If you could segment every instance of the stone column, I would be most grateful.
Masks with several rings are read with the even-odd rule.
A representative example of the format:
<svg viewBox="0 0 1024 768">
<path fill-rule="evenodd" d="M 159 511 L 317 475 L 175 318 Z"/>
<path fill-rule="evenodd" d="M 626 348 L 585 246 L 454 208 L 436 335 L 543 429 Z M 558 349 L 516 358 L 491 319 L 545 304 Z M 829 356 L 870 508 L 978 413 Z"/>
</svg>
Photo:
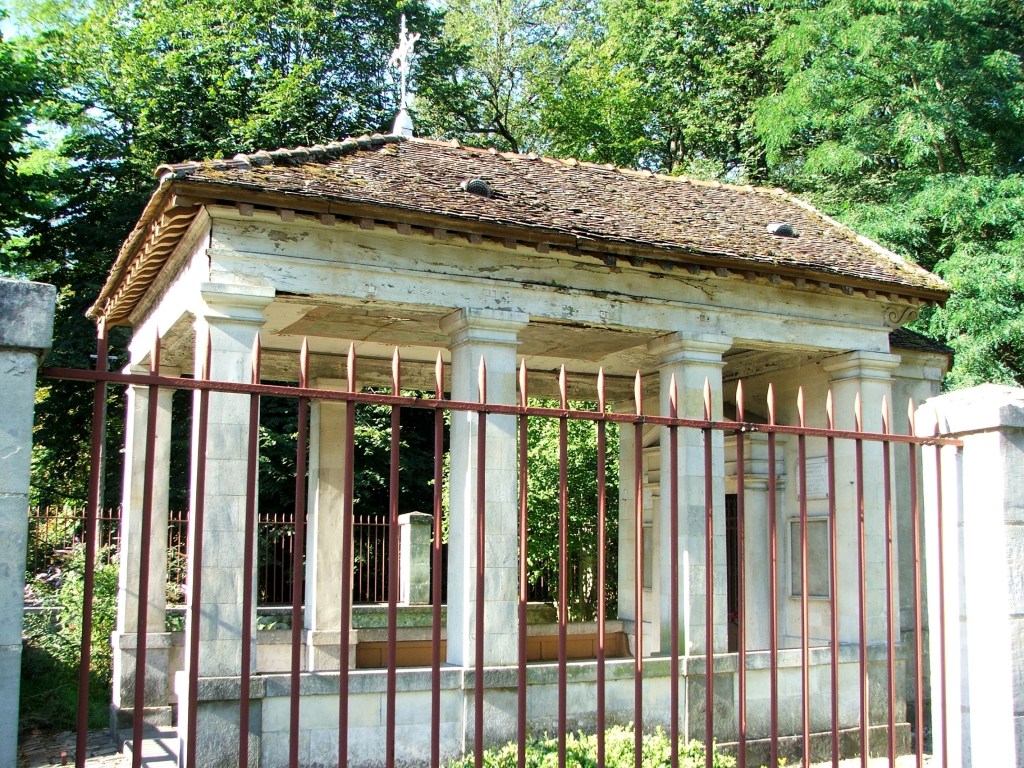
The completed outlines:
<svg viewBox="0 0 1024 768">
<path fill-rule="evenodd" d="M 0 764 L 13 766 L 17 763 L 18 709 L 21 663 L 25 564 L 27 543 L 28 499 L 36 373 L 41 358 L 51 346 L 56 293 L 53 286 L 0 279 L 0 390 L 3 394 L 3 406 L 0 410 L 0 556 L 0 689 L 4 692 L 0 699 Z"/>
<path fill-rule="evenodd" d="M 417 512 L 399 515 L 400 547 L 400 603 L 407 605 L 426 605 L 430 603 L 432 525 L 433 515 Z"/>
<path fill-rule="evenodd" d="M 347 404 L 339 401 L 314 401 L 311 406 L 309 468 L 310 486 L 307 534 L 305 627 L 307 631 L 308 670 L 339 669 L 340 639 L 342 625 L 350 623 L 350 616 L 341 617 L 341 590 L 343 559 L 344 462 Z M 312 385 L 319 389 L 345 390 L 346 381 L 333 379 L 316 379 Z M 354 642 L 350 645 L 348 664 L 354 666 Z"/>
<path fill-rule="evenodd" d="M 706 554 L 704 437 L 700 430 L 681 428 L 677 431 L 678 447 L 678 548 L 679 588 L 677 606 L 680 632 L 679 647 L 682 654 L 702 654 L 706 648 Z M 660 411 L 664 416 L 670 414 L 671 377 L 675 376 L 678 395 L 678 417 L 704 418 L 704 381 L 710 381 L 712 396 L 712 419 L 722 420 L 722 354 L 731 347 L 732 339 L 721 335 L 676 333 L 655 340 L 649 347 L 659 357 Z M 713 431 L 712 436 L 713 551 L 714 563 L 713 645 L 716 652 L 726 652 L 728 645 L 727 608 L 727 583 L 724 498 L 724 437 L 722 431 Z M 661 429 L 661 484 L 656 557 L 660 594 L 658 622 L 661 653 L 667 653 L 670 647 L 671 575 L 670 522 L 673 512 L 669 487 L 671 471 L 669 431 L 667 427 Z"/>
<path fill-rule="evenodd" d="M 488 665 L 513 665 L 517 659 L 518 536 L 517 532 L 518 506 L 517 434 L 516 417 L 489 415 L 486 421 L 486 557 L 485 572 L 484 663 Z M 452 413 L 447 634 L 447 657 L 448 663 L 467 668 L 475 664 L 476 602 L 477 447 L 479 419 L 476 413 L 457 411 Z M 452 398 L 457 401 L 479 401 L 478 374 L 481 357 L 487 361 L 487 402 L 510 405 L 516 402 L 516 362 L 517 333 L 529 322 L 525 313 L 495 310 L 463 309 L 442 318 L 440 329 L 451 337 L 452 365 Z"/>
<path fill-rule="evenodd" d="M 113 692 L 110 724 L 114 730 L 130 727 L 134 706 L 141 572 L 141 538 L 144 514 L 144 487 L 147 458 L 147 440 L 150 387 L 133 385 L 128 388 L 125 424 L 125 452 L 120 526 L 117 623 L 113 638 Z M 156 429 L 152 444 L 153 456 L 152 499 L 149 511 L 151 530 L 148 576 L 145 689 L 144 714 L 146 722 L 155 725 L 171 725 L 171 712 L 169 698 L 168 662 L 170 636 L 165 627 L 166 609 L 169 475 L 170 471 L 172 407 L 173 389 L 160 389 L 157 396 Z M 128 367 L 126 373 L 149 374 L 148 364 Z M 180 376 L 180 370 L 165 368 L 160 371 L 163 376 Z"/>
<path fill-rule="evenodd" d="M 766 650 L 770 647 L 769 535 L 769 476 L 773 470 L 768 461 L 767 435 L 762 433 L 749 433 L 744 436 L 744 502 L 745 562 L 744 575 L 746 642 L 747 650 Z M 781 497 L 784 486 L 784 447 L 776 444 L 776 473 L 777 511 L 782 509 Z M 736 481 L 735 437 L 726 442 L 726 476 L 733 485 Z M 736 491 L 730 486 L 730 492 Z"/>
<path fill-rule="evenodd" d="M 636 548 L 635 544 L 636 494 L 636 474 L 639 472 L 643 538 L 641 548 L 644 559 L 642 571 L 643 656 L 658 654 L 659 641 L 657 618 L 660 586 L 655 576 L 657 572 L 655 543 L 659 537 L 658 523 L 660 450 L 658 444 L 658 428 L 645 423 L 641 430 L 641 462 L 636 466 L 636 447 L 637 435 L 635 424 L 619 424 L 619 516 L 618 615 L 625 623 L 630 653 L 636 656 Z M 644 380 L 642 414 L 658 414 L 658 394 L 649 377 Z M 613 403 L 613 412 L 636 414 L 635 396 Z"/>
<path fill-rule="evenodd" d="M 202 547 L 202 593 L 197 604 L 190 599 L 186 622 L 186 650 L 190 641 L 191 612 L 200 610 L 199 651 L 200 692 L 197 702 L 188 698 L 187 671 L 195 661 L 186 654 L 185 671 L 176 678 L 179 707 L 178 718 L 182 765 L 184 760 L 188 707 L 197 705 L 197 764 L 213 768 L 238 765 L 238 700 L 231 698 L 229 685 L 203 685 L 206 678 L 236 678 L 241 672 L 241 648 L 244 580 L 255 577 L 242 571 L 245 546 L 255 546 L 255 541 L 245 542 L 246 481 L 250 396 L 216 392 L 209 396 L 209 419 L 206 457 L 205 518 L 201 542 L 195 535 L 196 470 L 203 457 L 198 456 L 199 396 L 197 391 L 193 407 L 192 510 L 190 514 L 189 553 L 190 569 L 198 547 Z M 210 379 L 228 382 L 251 382 L 252 346 L 264 321 L 263 310 L 275 296 L 271 288 L 206 283 L 201 285 L 202 304 L 196 310 L 196 371 L 201 371 L 208 332 L 212 341 Z M 255 765 L 259 754 L 258 730 L 250 736 L 250 762 Z M 258 704 L 251 722 L 258 723 Z M 255 664 L 255 631 L 251 661 Z"/>
<path fill-rule="evenodd" d="M 925 532 L 928 592 L 933 761 L 954 767 L 1011 766 L 1024 767 L 1024 390 L 988 385 L 932 398 L 918 410 L 917 433 L 921 436 L 941 435 L 963 439 L 963 448 L 941 448 L 942 579 L 945 592 L 940 600 L 939 524 L 936 449 L 924 447 Z M 944 608 L 945 633 L 941 633 L 940 608 Z M 944 730 L 949 753 L 942 759 Z M 943 724 L 943 698 L 948 719 Z M 941 653 L 944 639 L 945 666 Z"/>
<path fill-rule="evenodd" d="M 858 393 L 861 397 L 864 431 L 882 432 L 882 399 L 886 398 L 892 408 L 892 371 L 899 365 L 899 357 L 885 353 L 857 351 L 828 359 L 821 366 L 829 373 L 834 407 L 835 427 L 840 430 L 855 430 L 855 400 Z M 856 575 L 858 559 L 858 524 L 855 473 L 855 446 L 853 440 L 837 440 L 835 446 L 836 476 L 837 544 L 839 551 L 833 554 L 843 572 L 851 574 L 853 578 L 839 579 L 837 600 L 839 615 L 839 637 L 842 642 L 859 642 L 859 587 Z M 886 551 L 883 473 L 883 451 L 880 443 L 865 441 L 863 447 L 865 529 L 866 551 L 866 595 L 867 643 L 886 642 Z M 899 606 L 898 585 L 894 583 L 894 606 Z"/>
</svg>

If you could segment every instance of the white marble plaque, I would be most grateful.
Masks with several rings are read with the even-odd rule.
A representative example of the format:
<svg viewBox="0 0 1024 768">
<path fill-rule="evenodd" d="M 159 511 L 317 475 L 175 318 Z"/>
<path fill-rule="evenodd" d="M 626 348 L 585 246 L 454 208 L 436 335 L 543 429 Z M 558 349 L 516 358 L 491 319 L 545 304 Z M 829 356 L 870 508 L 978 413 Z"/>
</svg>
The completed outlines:
<svg viewBox="0 0 1024 768">
<path fill-rule="evenodd" d="M 828 498 L 828 472 L 827 457 L 818 457 L 806 459 L 806 490 L 808 499 L 823 499 Z"/>
</svg>

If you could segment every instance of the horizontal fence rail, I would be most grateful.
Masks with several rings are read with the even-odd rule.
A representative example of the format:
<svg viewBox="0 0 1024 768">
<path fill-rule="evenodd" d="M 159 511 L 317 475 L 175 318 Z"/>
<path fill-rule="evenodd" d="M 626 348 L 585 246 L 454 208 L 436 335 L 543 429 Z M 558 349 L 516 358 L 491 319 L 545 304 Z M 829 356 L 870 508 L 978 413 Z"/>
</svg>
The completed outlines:
<svg viewBox="0 0 1024 768">
<path fill-rule="evenodd" d="M 543 406 L 529 399 L 530 377 L 521 365 L 515 402 L 490 403 L 487 360 L 480 358 L 470 399 L 448 399 L 445 365 L 438 354 L 432 394 L 403 395 L 401 357 L 393 354 L 390 394 L 360 390 L 354 346 L 349 349 L 344 390 L 310 388 L 308 345 L 298 355 L 299 386 L 261 384 L 258 338 L 249 383 L 212 380 L 212 342 L 194 379 L 160 376 L 158 340 L 148 374 L 107 373 L 105 339 L 101 338 L 96 371 L 49 368 L 42 375 L 95 385 L 94 457 L 99 455 L 106 386 L 125 385 L 148 391 L 143 492 L 140 596 L 163 585 L 148 584 L 158 393 L 191 389 L 196 446 L 188 536 L 172 537 L 188 561 L 185 669 L 188 681 L 177 722 L 186 766 L 203 766 L 204 678 L 233 676 L 240 691 L 236 759 L 246 767 L 253 749 L 262 749 L 261 764 L 300 767 L 325 759 L 312 754 L 310 712 L 317 709 L 319 748 L 339 765 L 411 761 L 438 766 L 463 753 L 481 767 L 486 749 L 507 740 L 522 767 L 535 736 L 551 729 L 559 767 L 569 764 L 575 730 L 593 731 L 598 765 L 606 762 L 610 724 L 632 720 L 632 758 L 638 767 L 656 726 L 665 726 L 673 768 L 692 737 L 704 742 L 703 762 L 712 768 L 715 742 L 725 743 L 740 767 L 824 760 L 839 765 L 841 741 L 851 739 L 864 767 L 871 753 L 894 759 L 909 749 L 923 766 L 925 746 L 918 465 L 956 440 L 911 436 L 893 433 L 888 402 L 879 403 L 881 429 L 869 432 L 860 396 L 841 414 L 829 397 L 819 415 L 809 414 L 800 388 L 794 424 L 776 423 L 778 404 L 769 385 L 763 420 L 748 420 L 742 382 L 735 385 L 735 419 L 716 418 L 724 393 L 705 380 L 700 414 L 680 415 L 681 403 L 695 401 L 670 377 L 664 414 L 645 412 L 645 388 L 657 386 L 637 373 L 632 404 L 609 411 L 604 376 L 598 375 L 591 409 L 570 404 L 564 367 L 558 375 L 558 402 Z M 427 618 L 412 626 L 400 587 L 413 582 L 400 556 L 402 427 L 406 410 L 433 411 L 433 509 L 424 563 L 430 575 Z M 260 399 L 273 395 L 297 403 L 294 511 L 264 515 L 256 510 Z M 369 518 L 356 512 L 357 406 L 391 409 L 387 516 Z M 339 483 L 330 518 L 308 522 L 306 496 L 317 494 L 312 467 L 311 409 L 327 403 L 339 408 L 338 466 L 326 464 Z M 256 600 L 290 605 L 291 627 L 286 668 L 263 669 L 251 631 Z M 329 647 L 317 647 L 313 584 L 295 577 L 328 558 L 337 569 L 332 608 L 343 616 Z M 592 524 L 581 529 L 572 493 L 578 480 L 569 431 L 581 423 L 596 443 Z M 216 569 L 231 567 L 243 586 L 238 626 L 214 627 L 204 599 Z M 231 520 L 217 484 L 244 488 L 242 552 L 202 551 Z M 908 639 L 903 637 L 896 566 L 898 514 L 908 521 L 913 611 Z M 98 460 L 94 466 L 83 536 L 87 544 L 85 612 L 88 627 L 100 525 Z M 213 444 L 230 404 L 240 404 L 240 478 L 227 476 Z M 553 424 L 555 480 L 532 487 L 531 425 Z M 264 735 L 258 748 L 250 735 L 272 726 L 268 708 L 258 727 L 250 717 L 258 675 L 260 696 L 287 697 L 281 745 Z M 584 626 L 572 617 L 571 596 L 581 583 L 595 594 L 592 649 L 577 651 Z M 617 549 L 609 541 L 609 433 L 620 438 Z M 550 633 L 556 648 L 548 657 L 529 617 L 535 597 L 551 603 Z M 384 605 L 382 622 L 354 632 L 353 605 L 369 595 Z M 221 630 L 241 648 L 240 664 L 228 675 L 209 637 Z M 139 599 L 134 643 L 137 665 L 146 665 L 148 600 Z M 556 567 L 531 567 L 542 534 L 558 544 Z M 555 499 L 556 519 L 551 527 L 534 513 L 536 497 L 546 492 Z M 78 766 L 85 765 L 83 737 L 89 678 L 81 677 Z M 133 708 L 134 744 L 144 739 L 144 711 Z M 573 552 L 582 536 L 592 539 L 593 563 Z M 337 724 L 324 724 L 323 708 L 330 697 L 337 702 Z M 464 713 L 465 741 L 452 737 L 454 712 Z M 147 676 L 136 676 L 133 701 L 146 701 Z M 318 654 L 333 656 L 334 668 L 312 669 Z M 383 665 L 359 661 L 379 644 Z M 86 631 L 81 652 L 86 667 L 91 650 Z M 132 768 L 141 765 L 141 749 L 133 750 Z M 502 718 L 489 717 L 489 707 L 503 707 Z M 725 488 L 726 462 L 735 485 Z"/>
</svg>

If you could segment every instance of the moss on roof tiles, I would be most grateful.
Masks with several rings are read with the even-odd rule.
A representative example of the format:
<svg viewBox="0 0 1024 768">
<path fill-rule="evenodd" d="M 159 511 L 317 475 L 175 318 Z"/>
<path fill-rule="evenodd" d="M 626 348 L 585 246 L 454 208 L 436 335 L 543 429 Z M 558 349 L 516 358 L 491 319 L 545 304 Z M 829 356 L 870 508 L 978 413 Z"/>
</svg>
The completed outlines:
<svg viewBox="0 0 1024 768">
<path fill-rule="evenodd" d="M 230 160 L 161 167 L 198 184 L 208 183 L 259 192 L 278 193 L 413 211 L 472 221 L 573 235 L 591 241 L 633 245 L 670 252 L 710 255 L 752 265 L 805 270 L 944 294 L 949 290 L 938 277 L 860 236 L 782 190 L 706 182 L 564 160 L 497 152 L 445 142 L 376 135 L 311 148 L 281 149 Z M 459 184 L 473 178 L 484 178 L 497 193 L 489 199 L 469 194 Z M 791 223 L 798 237 L 779 237 L 765 231 L 769 221 Z"/>
</svg>

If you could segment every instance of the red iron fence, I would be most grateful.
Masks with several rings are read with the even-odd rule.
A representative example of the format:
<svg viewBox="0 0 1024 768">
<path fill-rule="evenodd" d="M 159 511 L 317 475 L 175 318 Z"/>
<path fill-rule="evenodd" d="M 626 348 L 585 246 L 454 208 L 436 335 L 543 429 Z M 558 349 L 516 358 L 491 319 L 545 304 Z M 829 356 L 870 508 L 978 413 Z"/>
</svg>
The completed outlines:
<svg viewBox="0 0 1024 768">
<path fill-rule="evenodd" d="M 192 380 L 159 376 L 159 345 L 152 352 L 150 375 L 107 373 L 105 338 L 101 338 L 96 372 L 47 368 L 42 375 L 91 383 L 95 386 L 94 457 L 97 468 L 106 388 L 111 384 L 149 388 L 149 422 L 155 425 L 156 395 L 161 388 L 195 391 L 194 423 L 199 457 L 207 456 L 212 393 L 229 393 L 248 400 L 246 541 L 253 541 L 260 397 L 294 397 L 298 404 L 295 521 L 281 558 L 291 558 L 293 573 L 301 572 L 307 550 L 305 515 L 309 405 L 314 401 L 344 405 L 349 416 L 338 439 L 344 448 L 342 528 L 336 543 L 341 554 L 340 615 L 349 616 L 360 579 L 375 580 L 387 596 L 386 666 L 381 683 L 384 763 L 395 765 L 400 717 L 422 717 L 430 737 L 422 763 L 439 766 L 447 748 L 442 745 L 443 635 L 441 579 L 433 579 L 429 627 L 429 720 L 425 700 L 417 697 L 410 711 L 399 682 L 399 570 L 398 547 L 400 426 L 403 410 L 421 408 L 435 413 L 434 517 L 430 557 L 433 573 L 442 573 L 445 414 L 474 417 L 476 425 L 468 446 L 475 470 L 464 477 L 475 485 L 472 560 L 463 587 L 473 607 L 475 652 L 465 670 L 471 711 L 465 726 L 478 767 L 493 724 L 485 715 L 493 671 L 485 667 L 486 574 L 492 566 L 486 492 L 492 459 L 487 444 L 494 420 L 511 417 L 518 425 L 518 545 L 517 651 L 503 681 L 517 690 L 512 716 L 521 767 L 532 723 L 528 611 L 531 508 L 527 490 L 529 420 L 554 420 L 560 426 L 557 619 L 558 659 L 554 666 L 559 766 L 567 764 L 567 734 L 579 725 L 566 694 L 577 670 L 568 654 L 568 423 L 577 420 L 592 424 L 597 443 L 596 592 L 607 593 L 607 434 L 614 423 L 632 447 L 631 509 L 621 511 L 632 527 L 628 582 L 632 591 L 631 702 L 622 709 L 623 661 L 609 658 L 608 607 L 598 599 L 592 709 L 599 764 L 605 763 L 605 727 L 626 711 L 636 726 L 633 758 L 640 767 L 645 731 L 665 720 L 675 767 L 682 737 L 710 738 L 726 730 L 740 766 L 761 764 L 752 756 L 753 708 L 767 735 L 769 766 L 780 765 L 781 745 L 791 736 L 805 764 L 823 750 L 812 742 L 812 717 L 820 723 L 811 671 L 831 706 L 823 751 L 836 766 L 841 756 L 841 701 L 852 694 L 858 700 L 854 742 L 865 766 L 869 752 L 882 752 L 894 765 L 900 722 L 910 722 L 917 765 L 922 766 L 925 747 L 918 466 L 923 454 L 958 442 L 893 434 L 887 403 L 880 432 L 867 432 L 858 398 L 854 429 L 838 429 L 830 394 L 823 427 L 807 427 L 801 389 L 797 424 L 777 424 L 775 400 L 769 387 L 766 423 L 748 421 L 742 384 L 735 389 L 735 419 L 714 419 L 712 387 L 705 385 L 703 415 L 681 418 L 675 378 L 669 383 L 667 413 L 645 413 L 642 376 L 636 375 L 634 408 L 629 412 L 608 411 L 603 374 L 597 377 L 593 411 L 570 408 L 564 368 L 558 380 L 559 401 L 553 408 L 528 405 L 529 379 L 522 366 L 517 403 L 488 402 L 486 363 L 481 360 L 477 402 L 446 399 L 445 369 L 438 357 L 433 398 L 402 396 L 400 359 L 395 351 L 391 395 L 361 391 L 356 384 L 354 350 L 350 350 L 346 391 L 310 389 L 308 352 L 303 348 L 298 386 L 261 385 L 259 345 L 254 349 L 252 383 L 212 381 L 200 370 Z M 353 507 L 354 411 L 363 402 L 392 408 L 387 542 L 363 547 Z M 661 434 L 659 494 L 665 519 L 658 568 L 668 572 L 660 587 L 667 595 L 667 640 L 652 657 L 643 629 L 651 596 L 645 593 L 646 517 L 645 449 L 652 426 Z M 302 583 L 291 581 L 291 660 L 287 671 L 288 725 L 287 766 L 300 766 L 304 626 Z M 913 605 L 910 640 L 902 641 L 896 595 L 894 468 L 898 456 L 904 466 Z M 237 757 L 246 766 L 251 746 L 253 579 L 243 578 Z M 188 712 L 178 724 L 189 768 L 195 767 L 203 614 L 188 612 Z M 749 615 L 746 547 L 766 536 L 767 556 L 755 578 L 768 583 L 767 650 L 747 641 Z M 356 736 L 349 699 L 367 685 L 342 662 L 336 672 L 338 763 L 345 766 Z M 755 465 L 747 446 L 755 439 L 766 452 L 766 530 L 752 532 L 747 519 L 753 505 L 745 478 Z M 735 557 L 730 610 L 736 623 L 735 654 L 719 651 L 720 613 L 729 590 L 717 580 L 716 557 Z M 720 551 L 713 544 L 725 533 L 723 489 L 716 484 L 726 436 L 737 482 L 728 531 L 735 540 Z M 830 549 L 821 595 L 812 593 L 811 530 L 824 520 Z M 777 466 L 785 442 L 796 487 L 797 509 L 780 510 Z M 195 471 L 196 504 L 189 530 L 198 541 L 202 537 L 207 468 L 202 460 Z M 189 600 L 198 605 L 204 586 L 204 552 L 197 546 L 189 554 Z M 84 640 L 78 762 L 83 765 L 90 645 Z M 849 583 L 854 603 L 842 606 L 856 617 L 853 643 L 841 641 L 839 593 Z M 91 502 L 85 528 L 89 567 L 95 562 L 99 514 Z M 147 432 L 144 525 L 152 496 L 154 428 Z M 147 601 L 138 600 L 137 666 L 145 666 Z M 655 711 L 646 701 L 659 699 L 651 687 L 660 665 L 668 665 L 668 694 Z M 682 590 L 702 599 L 703 622 L 680 610 Z M 825 452 L 813 489 L 809 472 L 808 441 Z M 783 667 L 797 670 L 799 695 L 780 691 Z M 766 696 L 751 697 L 748 682 L 768 669 Z M 353 636 L 348 622 L 341 623 L 339 656 L 346 660 Z M 84 638 L 89 638 L 91 570 L 86 573 Z M 704 532 L 701 548 L 680 536 L 682 524 Z M 134 710 L 133 743 L 144 739 L 142 707 Z M 241 574 L 253 574 L 258 554 L 247 546 Z M 839 485 L 853 489 L 851 507 L 837 506 Z M 899 667 L 911 665 L 911 691 L 903 692 Z M 136 677 L 134 701 L 145 701 L 146 678 Z M 796 716 L 782 718 L 783 697 L 796 702 Z M 840 665 L 851 665 L 857 672 L 840 688 Z M 808 514 L 814 489 L 825 514 Z M 92 472 L 90 499 L 100 499 L 98 473 Z M 880 474 L 865 476 L 865 456 L 869 453 Z M 839 547 L 840 531 L 852 531 L 852 548 Z M 140 573 L 148 573 L 144 526 Z M 695 468 L 693 484 L 680 472 L 684 462 Z M 811 614 L 829 617 L 825 625 L 811 628 Z M 365 577 L 352 561 L 359 556 L 368 563 Z M 700 562 L 703 580 L 687 569 Z M 854 662 L 844 656 L 844 645 L 855 651 Z M 881 567 L 884 580 L 868 583 Z M 903 701 L 915 707 L 904 718 Z M 868 530 L 884 532 L 869 542 Z"/>
</svg>

